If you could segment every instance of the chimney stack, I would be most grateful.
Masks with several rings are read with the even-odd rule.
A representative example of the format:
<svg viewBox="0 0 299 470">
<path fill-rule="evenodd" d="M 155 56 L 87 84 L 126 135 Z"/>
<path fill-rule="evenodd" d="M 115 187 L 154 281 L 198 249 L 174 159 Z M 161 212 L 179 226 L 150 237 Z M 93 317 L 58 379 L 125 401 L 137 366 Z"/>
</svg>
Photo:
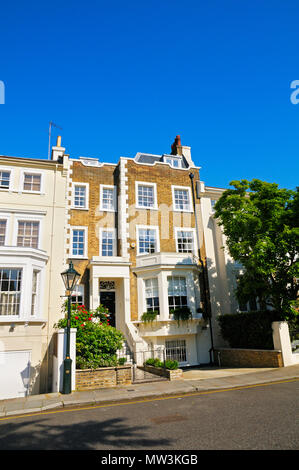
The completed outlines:
<svg viewBox="0 0 299 470">
<path fill-rule="evenodd" d="M 53 146 L 52 149 L 52 155 L 51 159 L 55 161 L 57 161 L 61 159 L 64 156 L 65 150 L 66 149 L 61 146 L 61 136 L 58 136 L 57 139 L 56 146 Z"/>
<path fill-rule="evenodd" d="M 172 145 L 171 146 L 171 154 L 173 155 L 177 155 L 184 156 L 189 166 L 194 166 L 194 164 L 191 157 L 191 147 L 187 146 L 182 146 L 181 142 L 181 138 L 180 135 L 177 135 Z"/>
</svg>

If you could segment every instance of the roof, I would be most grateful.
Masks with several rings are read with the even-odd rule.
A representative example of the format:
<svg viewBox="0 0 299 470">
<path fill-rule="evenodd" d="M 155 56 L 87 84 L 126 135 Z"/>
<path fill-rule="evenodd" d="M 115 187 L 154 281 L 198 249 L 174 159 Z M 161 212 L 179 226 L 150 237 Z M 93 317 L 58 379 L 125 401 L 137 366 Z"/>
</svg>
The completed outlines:
<svg viewBox="0 0 299 470">
<path fill-rule="evenodd" d="M 135 159 L 138 163 L 153 164 L 157 162 L 163 162 L 164 160 L 164 156 L 168 156 L 172 158 L 178 158 L 182 159 L 182 164 L 181 168 L 188 168 L 189 166 L 184 156 L 176 155 L 158 155 L 141 153 L 137 153 L 135 157 Z"/>
</svg>

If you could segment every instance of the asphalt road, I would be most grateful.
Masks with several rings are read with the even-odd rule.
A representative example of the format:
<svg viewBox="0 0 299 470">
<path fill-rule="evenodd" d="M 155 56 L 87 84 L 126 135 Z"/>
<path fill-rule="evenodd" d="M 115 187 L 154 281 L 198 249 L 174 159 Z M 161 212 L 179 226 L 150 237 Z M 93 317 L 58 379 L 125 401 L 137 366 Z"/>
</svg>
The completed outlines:
<svg viewBox="0 0 299 470">
<path fill-rule="evenodd" d="M 290 382 L 264 385 L 239 389 L 232 391 L 216 391 L 178 398 L 159 399 L 137 403 L 118 404 L 94 407 L 87 409 L 74 409 L 56 410 L 42 414 L 21 417 L 0 418 L 0 450 L 148 450 L 152 449 L 165 450 L 299 450 L 298 400 L 299 380 Z"/>
</svg>

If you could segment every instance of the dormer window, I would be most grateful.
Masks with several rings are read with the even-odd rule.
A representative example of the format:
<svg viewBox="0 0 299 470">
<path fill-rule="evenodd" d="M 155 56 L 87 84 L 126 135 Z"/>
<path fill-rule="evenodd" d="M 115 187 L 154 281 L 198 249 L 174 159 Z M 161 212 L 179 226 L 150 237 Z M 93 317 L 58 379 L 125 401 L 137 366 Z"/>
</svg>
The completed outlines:
<svg viewBox="0 0 299 470">
<path fill-rule="evenodd" d="M 181 168 L 182 166 L 182 161 L 180 157 L 168 156 L 164 156 L 164 162 L 168 163 L 174 168 Z"/>
</svg>

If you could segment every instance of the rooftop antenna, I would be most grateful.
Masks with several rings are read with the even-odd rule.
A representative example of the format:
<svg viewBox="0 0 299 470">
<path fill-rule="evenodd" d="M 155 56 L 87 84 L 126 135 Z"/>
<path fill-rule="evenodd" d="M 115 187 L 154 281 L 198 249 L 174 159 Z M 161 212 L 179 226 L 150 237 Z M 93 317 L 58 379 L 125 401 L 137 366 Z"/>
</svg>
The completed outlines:
<svg viewBox="0 0 299 470">
<path fill-rule="evenodd" d="M 48 153 L 48 159 L 50 159 L 50 154 L 51 138 L 51 134 L 52 126 L 57 128 L 61 130 L 63 129 L 54 123 L 55 122 L 50 121 L 49 124 L 49 136 Z"/>
</svg>

